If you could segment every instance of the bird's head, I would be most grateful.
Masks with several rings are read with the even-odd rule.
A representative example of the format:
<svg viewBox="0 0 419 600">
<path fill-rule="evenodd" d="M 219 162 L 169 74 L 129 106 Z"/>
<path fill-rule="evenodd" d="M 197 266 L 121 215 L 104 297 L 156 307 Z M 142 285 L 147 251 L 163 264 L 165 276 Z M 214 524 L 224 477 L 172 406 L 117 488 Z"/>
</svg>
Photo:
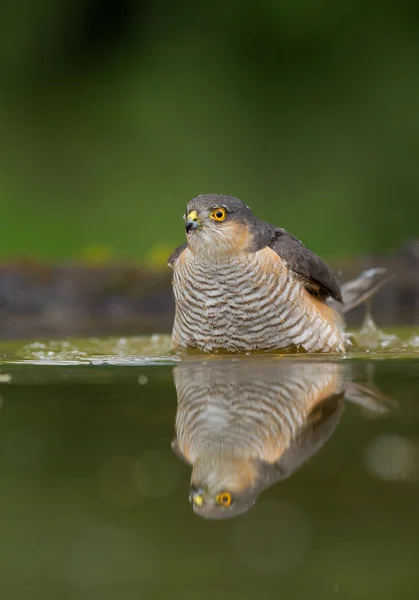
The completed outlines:
<svg viewBox="0 0 419 600">
<path fill-rule="evenodd" d="M 254 504 L 261 490 L 258 484 L 259 466 L 257 461 L 247 457 L 240 458 L 221 454 L 217 456 L 211 455 L 204 457 L 199 457 L 193 466 L 189 498 L 194 511 L 198 516 L 208 519 L 222 519 L 234 517 L 249 510 Z"/>
<path fill-rule="evenodd" d="M 257 220 L 248 206 L 238 199 L 230 196 L 211 194 L 205 194 L 196 197 L 188 203 L 184 217 L 188 246 L 192 252 L 210 256 L 227 254 L 231 252 L 238 252 L 250 249 L 253 243 L 253 232 Z"/>
</svg>

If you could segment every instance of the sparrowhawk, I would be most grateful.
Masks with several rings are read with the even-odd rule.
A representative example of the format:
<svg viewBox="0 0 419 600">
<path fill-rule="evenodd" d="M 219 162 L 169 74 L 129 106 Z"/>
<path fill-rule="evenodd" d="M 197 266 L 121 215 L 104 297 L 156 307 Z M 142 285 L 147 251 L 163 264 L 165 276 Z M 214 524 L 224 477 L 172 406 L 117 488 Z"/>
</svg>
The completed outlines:
<svg viewBox="0 0 419 600">
<path fill-rule="evenodd" d="M 393 407 L 392 403 L 371 384 L 359 384 L 351 381 L 350 365 L 336 362 L 319 363 L 315 361 L 262 361 L 257 357 L 243 361 L 213 360 L 204 364 L 196 360 L 185 360 L 174 368 L 174 377 L 178 401 L 175 430 L 176 434 L 171 446 L 176 455 L 192 467 L 190 499 L 195 513 L 205 518 L 220 519 L 236 516 L 251 508 L 263 490 L 292 474 L 325 444 L 332 434 L 340 418 L 345 397 L 375 415 L 385 414 Z"/>
<path fill-rule="evenodd" d="M 172 338 L 174 348 L 194 348 L 207 352 L 241 352 L 287 350 L 310 352 L 345 352 L 345 339 L 343 314 L 370 296 L 386 279 L 385 269 L 373 269 L 341 287 L 336 277 L 321 259 L 285 230 L 258 219 L 244 203 L 231 196 L 208 194 L 198 196 L 189 202 L 185 215 L 187 243 L 175 250 L 167 262 L 173 270 L 173 285 L 176 307 Z"/>
</svg>

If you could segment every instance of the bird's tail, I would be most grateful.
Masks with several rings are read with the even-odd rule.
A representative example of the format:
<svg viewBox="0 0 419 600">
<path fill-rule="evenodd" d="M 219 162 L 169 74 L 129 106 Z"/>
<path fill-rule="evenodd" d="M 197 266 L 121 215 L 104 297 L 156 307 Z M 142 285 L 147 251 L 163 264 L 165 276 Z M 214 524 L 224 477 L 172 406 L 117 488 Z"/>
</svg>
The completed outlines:
<svg viewBox="0 0 419 600">
<path fill-rule="evenodd" d="M 345 392 L 345 398 L 351 402 L 358 405 L 371 414 L 378 416 L 387 414 L 392 412 L 398 407 L 398 403 L 393 399 L 388 397 L 371 382 L 364 384 L 356 382 L 349 382 L 346 387 Z"/>
<path fill-rule="evenodd" d="M 360 304 L 368 300 L 385 284 L 395 276 L 393 274 L 389 274 L 387 269 L 383 268 L 375 268 L 364 271 L 358 278 L 342 284 L 341 289 L 343 305 L 333 300 L 328 303 L 337 311 L 342 314 L 345 314 Z"/>
</svg>

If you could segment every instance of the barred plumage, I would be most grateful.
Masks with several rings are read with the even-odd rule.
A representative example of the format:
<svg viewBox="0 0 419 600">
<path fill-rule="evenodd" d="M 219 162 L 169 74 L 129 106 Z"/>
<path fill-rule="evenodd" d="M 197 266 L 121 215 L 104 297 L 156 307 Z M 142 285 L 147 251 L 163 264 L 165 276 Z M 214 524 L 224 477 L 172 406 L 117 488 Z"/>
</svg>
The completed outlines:
<svg viewBox="0 0 419 600">
<path fill-rule="evenodd" d="M 176 453 L 192 465 L 191 486 L 206 495 L 201 507 L 194 506 L 195 511 L 208 518 L 223 518 L 237 515 L 251 507 L 262 490 L 287 475 L 296 468 L 293 463 L 305 461 L 327 438 L 338 421 L 343 401 L 343 365 L 329 364 L 319 370 L 319 366 L 314 364 L 288 365 L 259 365 L 222 363 L 202 365 L 187 361 L 173 369 L 178 398 L 178 408 L 176 418 L 176 439 L 172 445 Z M 234 502 L 228 511 L 219 507 L 215 500 L 217 493 L 227 492 L 233 495 Z M 332 411 L 328 411 L 326 420 L 321 414 L 313 419 L 313 408 L 334 397 Z M 293 445 L 298 450 L 291 457 Z M 317 428 L 320 432 L 316 437 L 313 433 Z"/>
<path fill-rule="evenodd" d="M 187 244 L 175 250 L 168 262 L 174 272 L 173 281 L 176 309 L 172 338 L 174 348 L 195 348 L 207 352 L 241 352 L 286 350 L 312 352 L 345 352 L 345 342 L 341 288 L 335 276 L 320 258 L 303 245 L 296 237 L 255 217 L 249 208 L 236 198 L 214 194 L 200 195 L 189 203 L 185 217 L 186 221 Z M 388 279 L 378 270 L 372 270 L 345 287 L 349 301 L 348 307 L 352 308 L 375 292 Z"/>
<path fill-rule="evenodd" d="M 218 261 L 193 254 L 187 248 L 177 262 L 174 272 L 173 285 L 176 302 L 176 312 L 172 338 L 175 347 L 195 347 L 206 352 L 213 352 L 221 349 L 232 352 L 261 350 L 265 351 L 289 348 L 301 348 L 308 352 L 322 351 L 327 352 L 344 352 L 343 325 L 337 313 L 311 298 L 305 288 L 280 258 L 270 249 L 230 256 L 223 256 Z"/>
<path fill-rule="evenodd" d="M 321 369 L 315 364 L 303 364 L 296 366 L 259 365 L 256 369 L 234 364 L 200 365 L 196 366 L 186 361 L 174 369 L 175 382 L 178 398 L 178 407 L 176 419 L 177 446 L 193 465 L 206 450 L 214 454 L 219 450 L 231 452 L 237 457 L 251 457 L 272 462 L 277 460 L 304 425 L 308 414 L 320 402 L 332 394 L 341 392 L 343 388 L 343 366 L 335 363 L 323 365 Z"/>
<path fill-rule="evenodd" d="M 172 444 L 173 451 L 192 466 L 191 487 L 203 496 L 202 504 L 194 505 L 194 511 L 207 518 L 222 518 L 234 516 L 249 509 L 253 505 L 261 491 L 281 479 L 290 475 L 325 443 L 338 423 L 342 410 L 345 393 L 364 407 L 375 412 L 385 412 L 389 409 L 386 400 L 375 390 L 346 381 L 347 367 L 341 363 L 293 362 L 265 363 L 258 361 L 210 361 L 206 364 L 193 360 L 182 361 L 173 371 L 178 400 L 176 419 L 176 437 Z M 227 510 L 217 504 L 216 495 L 225 492 L 233 495 L 233 504 Z"/>
</svg>

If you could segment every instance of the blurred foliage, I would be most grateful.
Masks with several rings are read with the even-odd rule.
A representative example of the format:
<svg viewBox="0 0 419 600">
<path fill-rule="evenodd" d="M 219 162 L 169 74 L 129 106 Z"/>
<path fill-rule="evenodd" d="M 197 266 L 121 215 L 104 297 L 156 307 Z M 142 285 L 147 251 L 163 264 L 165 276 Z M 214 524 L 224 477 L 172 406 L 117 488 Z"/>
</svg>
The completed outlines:
<svg viewBox="0 0 419 600">
<path fill-rule="evenodd" d="M 107 248 L 106 254 L 120 258 L 152 256 L 151 262 L 162 262 L 152 248 L 170 247 L 183 242 L 182 216 L 186 201 L 201 192 L 233 193 L 251 205 L 259 216 L 288 228 L 325 257 L 394 249 L 405 239 L 418 234 L 419 211 L 417 165 L 419 149 L 419 80 L 416 73 L 419 59 L 419 10 L 416 4 L 402 0 L 397 3 L 355 0 L 351 2 L 263 0 L 257 4 L 234 0 L 228 3 L 183 1 L 83 0 L 8 0 L 0 6 L 1 131 L 0 208 L 0 257 L 77 258 L 85 248 Z"/>
</svg>

